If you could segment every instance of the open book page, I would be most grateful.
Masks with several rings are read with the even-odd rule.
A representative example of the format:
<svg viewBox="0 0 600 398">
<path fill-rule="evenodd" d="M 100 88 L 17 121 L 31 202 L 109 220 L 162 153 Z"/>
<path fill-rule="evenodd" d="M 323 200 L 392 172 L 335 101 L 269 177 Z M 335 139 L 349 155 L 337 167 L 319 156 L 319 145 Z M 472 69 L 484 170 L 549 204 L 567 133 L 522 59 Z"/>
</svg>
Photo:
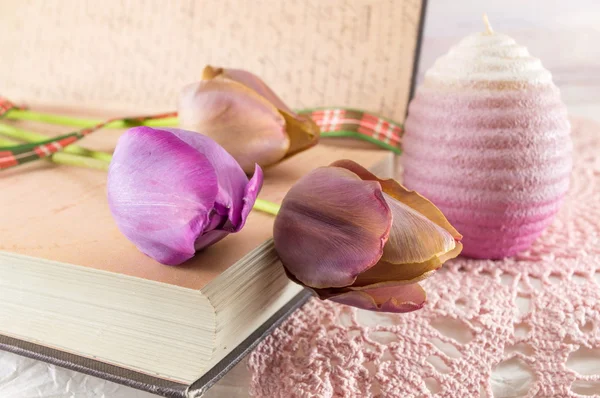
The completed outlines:
<svg viewBox="0 0 600 398">
<path fill-rule="evenodd" d="M 264 0 L 202 0 L 160 1 L 128 0 L 39 2 L 35 0 L 17 1 L 0 1 L 0 25 L 3 33 L 0 37 L 0 94 L 17 101 L 34 104 L 82 106 L 137 113 L 172 110 L 176 107 L 179 90 L 184 85 L 198 79 L 205 64 L 244 68 L 259 74 L 291 107 L 342 106 L 364 109 L 402 122 L 407 109 L 423 0 L 316 0 L 294 1 Z"/>
</svg>

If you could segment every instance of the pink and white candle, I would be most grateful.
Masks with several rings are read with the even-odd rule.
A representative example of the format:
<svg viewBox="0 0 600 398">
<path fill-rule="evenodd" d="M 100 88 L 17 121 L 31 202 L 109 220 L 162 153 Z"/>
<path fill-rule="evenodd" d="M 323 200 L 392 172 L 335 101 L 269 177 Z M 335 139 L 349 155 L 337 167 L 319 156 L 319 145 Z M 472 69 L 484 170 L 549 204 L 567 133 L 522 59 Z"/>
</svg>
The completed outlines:
<svg viewBox="0 0 600 398">
<path fill-rule="evenodd" d="M 571 167 L 571 150 L 570 127 L 565 106 L 548 70 L 522 46 L 506 35 L 495 33 L 484 16 L 487 31 L 468 36 L 437 60 L 432 68 L 428 70 L 410 105 L 403 140 L 404 184 L 410 189 L 418 191 L 437 205 L 463 236 L 464 255 L 479 258 L 502 258 L 526 250 L 551 222 L 568 190 Z"/>
</svg>

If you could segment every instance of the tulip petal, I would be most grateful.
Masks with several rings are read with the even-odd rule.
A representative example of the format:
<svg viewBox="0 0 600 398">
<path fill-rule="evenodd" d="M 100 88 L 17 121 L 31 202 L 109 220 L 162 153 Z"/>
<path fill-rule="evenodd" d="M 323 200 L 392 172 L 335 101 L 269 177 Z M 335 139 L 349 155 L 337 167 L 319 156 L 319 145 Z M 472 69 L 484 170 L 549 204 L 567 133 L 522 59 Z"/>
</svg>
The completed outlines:
<svg viewBox="0 0 600 398">
<path fill-rule="evenodd" d="M 456 247 L 448 252 L 439 257 L 435 257 L 419 264 L 393 264 L 382 260 L 358 276 L 352 286 L 343 289 L 356 290 L 361 290 L 379 287 L 403 285 L 412 284 L 423 281 L 431 276 L 447 261 L 458 256 L 462 250 L 462 243 L 456 241 Z M 329 291 L 322 291 L 321 294 L 326 296 L 338 293 L 334 288 Z"/>
<path fill-rule="evenodd" d="M 430 220 L 447 231 L 457 240 L 462 239 L 462 235 L 451 225 L 441 211 L 431 202 L 416 192 L 407 189 L 396 181 L 392 179 L 380 179 L 359 164 L 350 160 L 339 160 L 331 164 L 331 166 L 342 167 L 347 169 L 353 172 L 359 176 L 364 180 L 377 181 L 381 184 L 383 191 L 390 196 L 414 209 L 419 213 L 422 214 Z"/>
<path fill-rule="evenodd" d="M 262 187 L 263 181 L 263 173 L 261 168 L 256 164 L 255 169 L 253 176 L 249 182 L 246 186 L 244 193 L 243 200 L 243 207 L 241 213 L 241 223 L 236 227 L 236 231 L 239 231 L 244 225 L 246 220 L 254 205 L 258 195 Z"/>
<path fill-rule="evenodd" d="M 231 232 L 239 231 L 242 227 L 248 214 L 246 210 L 248 199 L 252 201 L 251 208 L 262 185 L 263 178 L 262 171 L 259 167 L 255 169 L 252 184 L 254 192 L 254 198 L 249 198 L 246 191 L 249 183 L 248 178 L 235 159 L 222 147 L 210 138 L 198 133 L 174 128 L 162 128 L 162 130 L 171 132 L 179 138 L 205 155 L 214 167 L 218 179 L 219 189 L 215 203 L 215 207 L 226 209 L 229 222 L 223 225 L 221 229 Z"/>
<path fill-rule="evenodd" d="M 460 241 L 456 241 L 456 245 L 454 249 L 439 256 L 438 257 L 438 258 L 442 264 L 451 259 L 458 257 L 462 251 L 463 247 L 462 243 Z"/>
<path fill-rule="evenodd" d="M 300 115 L 294 112 L 274 93 L 264 81 L 257 76 L 245 70 L 224 68 L 215 68 L 210 66 L 206 66 L 203 72 L 203 79 L 213 79 L 218 77 L 222 77 L 233 80 L 244 85 L 263 97 L 278 109 L 285 120 L 286 124 L 286 131 L 290 140 L 290 145 L 285 157 L 289 157 L 297 153 L 316 145 L 319 139 L 320 134 L 320 130 L 316 123 L 308 116 Z"/>
<path fill-rule="evenodd" d="M 339 167 L 323 167 L 314 170 L 298 181 L 289 191 L 284 199 L 274 226 L 274 239 L 275 247 L 286 269 L 305 285 L 316 288 L 349 286 L 359 274 L 374 265 L 380 258 L 391 227 L 391 213 L 384 200 L 378 182 L 364 182 L 352 172 Z"/>
<path fill-rule="evenodd" d="M 384 248 L 382 260 L 396 264 L 420 263 L 453 250 L 456 246 L 454 238 L 450 233 L 407 205 L 395 199 L 384 192 L 384 197 L 393 214 L 393 220 L 389 238 Z"/>
<path fill-rule="evenodd" d="M 227 150 L 240 165 L 245 172 L 250 173 L 254 170 L 255 162 L 264 167 L 275 164 L 285 156 L 290 146 L 290 141 L 285 130 L 285 119 L 273 105 L 257 93 L 240 83 L 222 77 L 218 77 L 212 80 L 207 80 L 186 86 L 182 91 L 179 107 L 179 121 L 182 128 L 195 131 L 210 137 Z"/>
<path fill-rule="evenodd" d="M 401 284 L 411 284 L 419 282 L 430 277 L 447 261 L 458 256 L 462 250 L 462 246 L 461 242 L 456 242 L 456 247 L 449 251 L 438 257 L 434 257 L 422 263 L 404 264 L 394 264 L 381 260 L 375 265 L 359 275 L 354 283 L 349 289 L 361 289 L 365 287 L 372 286 L 394 285 Z"/>
<path fill-rule="evenodd" d="M 203 72 L 203 79 L 206 80 L 214 79 L 220 76 L 237 82 L 244 85 L 263 97 L 277 108 L 290 114 L 295 114 L 268 86 L 264 81 L 254 74 L 244 70 L 206 66 Z"/>
<path fill-rule="evenodd" d="M 220 230 L 212 230 L 198 237 L 196 241 L 194 246 L 196 251 L 199 251 L 216 243 L 226 237 L 230 233 Z"/>
<path fill-rule="evenodd" d="M 171 265 L 180 264 L 193 256 L 196 250 L 195 243 L 206 225 L 210 222 L 209 215 L 218 192 L 217 176 L 212 164 L 207 157 L 168 131 L 157 130 L 147 127 L 137 127 L 129 130 L 120 138 L 109 169 L 107 187 L 110 209 L 121 232 L 144 253 L 162 263 Z"/>
<path fill-rule="evenodd" d="M 390 286 L 371 288 L 359 291 L 351 291 L 329 298 L 329 300 L 367 310 L 379 312 L 385 312 L 402 313 L 414 311 L 422 308 L 426 301 L 426 292 L 417 284 Z"/>
<path fill-rule="evenodd" d="M 404 284 L 409 284 L 416 283 L 429 277 L 438 269 L 444 264 L 437 256 L 421 263 L 396 264 L 381 260 L 375 265 L 358 276 L 352 287 L 362 287 L 375 284 L 384 281 L 392 281 Z"/>
</svg>

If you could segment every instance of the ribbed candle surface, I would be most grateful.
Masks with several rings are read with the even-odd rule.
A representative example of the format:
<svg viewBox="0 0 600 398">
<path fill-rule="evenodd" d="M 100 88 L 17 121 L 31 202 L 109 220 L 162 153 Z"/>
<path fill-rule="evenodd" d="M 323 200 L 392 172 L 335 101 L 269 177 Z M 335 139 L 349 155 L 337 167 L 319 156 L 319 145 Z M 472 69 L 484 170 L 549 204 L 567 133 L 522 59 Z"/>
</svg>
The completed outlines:
<svg viewBox="0 0 600 398">
<path fill-rule="evenodd" d="M 479 258 L 503 258 L 525 250 L 547 227 L 558 210 L 568 189 L 571 164 L 570 124 L 557 87 L 553 84 L 551 74 L 522 46 L 506 35 L 488 32 L 468 36 L 438 60 L 427 73 L 410 106 L 403 139 L 404 184 L 409 188 L 418 191 L 437 205 L 464 236 L 464 255 Z"/>
</svg>

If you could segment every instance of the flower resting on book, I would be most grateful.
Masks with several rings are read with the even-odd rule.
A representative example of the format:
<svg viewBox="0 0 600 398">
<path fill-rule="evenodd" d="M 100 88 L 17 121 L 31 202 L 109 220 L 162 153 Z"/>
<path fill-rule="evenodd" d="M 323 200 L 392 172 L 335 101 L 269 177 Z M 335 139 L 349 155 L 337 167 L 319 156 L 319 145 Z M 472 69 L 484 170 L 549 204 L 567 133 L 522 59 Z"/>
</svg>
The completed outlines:
<svg viewBox="0 0 600 398">
<path fill-rule="evenodd" d="M 262 186 L 263 176 L 261 168 L 256 165 L 253 177 L 249 180 L 239 164 L 222 147 L 206 136 L 185 130 L 166 128 L 135 127 L 128 130 L 119 140 L 108 171 L 107 193 L 111 212 L 121 232 L 145 254 L 164 264 L 173 265 L 180 264 L 194 256 L 195 252 L 217 242 L 230 233 L 237 232 L 242 228 Z"/>
<path fill-rule="evenodd" d="M 420 309 L 426 301 L 426 295 L 418 282 L 430 276 L 447 260 L 458 256 L 462 248 L 460 241 L 462 237 L 450 224 L 438 208 L 417 193 L 406 189 L 394 180 L 382 180 L 351 160 L 340 160 L 329 166 L 316 169 L 299 180 L 289 191 L 283 201 L 274 225 L 274 245 L 290 279 L 311 289 L 321 298 L 369 310 L 387 312 L 407 312 Z"/>
<path fill-rule="evenodd" d="M 255 164 L 265 167 L 275 164 L 285 158 L 309 148 L 318 142 L 320 132 L 319 128 L 309 116 L 299 115 L 286 106 L 278 96 L 259 78 L 253 74 L 242 70 L 207 67 L 203 71 L 203 80 L 184 87 L 181 93 L 178 112 L 180 127 L 200 133 L 210 137 L 225 148 L 240 164 L 244 171 L 248 173 L 253 172 Z"/>
</svg>

